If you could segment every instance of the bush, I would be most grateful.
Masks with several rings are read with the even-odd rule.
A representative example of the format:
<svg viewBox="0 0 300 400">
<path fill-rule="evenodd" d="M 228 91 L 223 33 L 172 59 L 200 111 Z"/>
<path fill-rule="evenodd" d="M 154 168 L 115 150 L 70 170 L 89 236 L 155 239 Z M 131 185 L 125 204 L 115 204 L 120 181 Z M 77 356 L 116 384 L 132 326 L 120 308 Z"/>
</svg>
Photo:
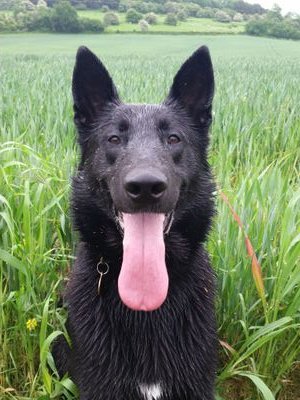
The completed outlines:
<svg viewBox="0 0 300 400">
<path fill-rule="evenodd" d="M 120 3 L 118 9 L 119 12 L 127 12 L 128 8 L 126 4 Z"/>
<path fill-rule="evenodd" d="M 182 10 L 178 12 L 176 16 L 179 22 L 180 21 L 186 21 L 187 17 L 187 15 L 184 10 Z"/>
<path fill-rule="evenodd" d="M 187 15 L 192 17 L 196 17 L 199 10 L 200 10 L 200 6 L 198 4 L 192 3 L 187 3 L 184 8 L 185 11 Z"/>
<path fill-rule="evenodd" d="M 214 18 L 216 13 L 214 9 L 212 8 L 207 7 L 203 8 L 199 8 L 196 15 L 197 18 Z"/>
<path fill-rule="evenodd" d="M 33 11 L 35 8 L 34 4 L 32 3 L 28 0 L 23 0 L 14 3 L 13 11 L 14 15 L 15 16 L 20 13 L 24 13 L 28 11 Z"/>
<path fill-rule="evenodd" d="M 4 13 L 3 15 L 1 12 L 0 17 L 0 32 L 13 32 L 18 30 L 18 27 L 16 22 L 14 18 L 8 14 Z"/>
<path fill-rule="evenodd" d="M 120 24 L 119 20 L 118 15 L 112 12 L 108 12 L 104 15 L 103 20 L 104 26 L 111 26 L 109 25 L 115 26 Z"/>
<path fill-rule="evenodd" d="M 165 24 L 168 25 L 176 26 L 177 24 L 177 19 L 175 15 L 170 13 L 169 15 L 168 13 L 164 21 Z"/>
<path fill-rule="evenodd" d="M 168 14 L 176 14 L 178 12 L 182 9 L 182 7 L 179 3 L 175 2 L 166 2 L 165 7 L 165 12 Z"/>
<path fill-rule="evenodd" d="M 81 31 L 86 32 L 92 32 L 99 33 L 104 31 L 104 27 L 101 21 L 99 20 L 87 18 L 80 18 L 79 20 L 81 28 Z"/>
<path fill-rule="evenodd" d="M 101 8 L 103 5 L 102 0 L 85 0 L 85 2 L 87 6 L 87 8 L 94 9 L 101 9 Z M 58 0 L 60 1 L 62 0 Z"/>
<path fill-rule="evenodd" d="M 145 20 L 143 19 L 139 21 L 139 25 L 142 32 L 147 32 L 149 29 L 149 23 Z"/>
<path fill-rule="evenodd" d="M 225 23 L 231 22 L 231 18 L 230 15 L 225 12 L 220 10 L 221 11 L 217 11 L 215 17 L 216 21 L 220 22 Z"/>
<path fill-rule="evenodd" d="M 134 6 L 135 10 L 143 14 L 147 13 L 151 11 L 151 7 L 148 6 L 150 5 L 146 2 L 137 2 Z"/>
<path fill-rule="evenodd" d="M 27 17 L 23 18 L 23 24 L 25 29 L 29 31 L 35 31 L 48 32 L 52 30 L 52 11 L 46 8 L 38 8 L 35 12 L 31 13 L 27 13 Z"/>
<path fill-rule="evenodd" d="M 138 23 L 143 17 L 143 15 L 132 8 L 133 9 L 129 9 L 126 14 L 126 21 L 130 23 Z"/>
<path fill-rule="evenodd" d="M 17 0 L 0 0 L 0 10 L 8 11 L 9 10 L 13 10 L 15 8 Z M 9 15 L 6 15 L 3 19 L 1 18 L 2 21 L 6 20 L 6 17 Z"/>
<path fill-rule="evenodd" d="M 244 20 L 243 15 L 241 13 L 238 13 L 234 14 L 232 21 L 233 19 L 233 22 L 243 22 Z"/>
<path fill-rule="evenodd" d="M 45 0 L 38 0 L 37 4 L 37 8 L 47 8 L 47 4 Z"/>
<path fill-rule="evenodd" d="M 62 0 L 55 5 L 51 17 L 52 30 L 56 32 L 69 33 L 73 33 L 80 32 L 81 28 L 77 13 L 75 9 L 71 5 L 67 0 Z"/>
<path fill-rule="evenodd" d="M 246 33 L 257 36 L 267 36 L 272 37 L 289 39 L 300 40 L 300 28 L 292 21 L 288 19 L 290 18 L 285 18 L 281 20 L 269 18 L 263 18 L 265 19 L 253 20 L 249 21 L 246 25 Z"/>
<path fill-rule="evenodd" d="M 145 15 L 145 20 L 148 24 L 153 25 L 157 24 L 157 15 L 154 13 L 152 12 Z"/>
<path fill-rule="evenodd" d="M 110 11 L 110 8 L 106 5 L 104 5 L 101 10 L 102 12 L 106 13 Z"/>
</svg>

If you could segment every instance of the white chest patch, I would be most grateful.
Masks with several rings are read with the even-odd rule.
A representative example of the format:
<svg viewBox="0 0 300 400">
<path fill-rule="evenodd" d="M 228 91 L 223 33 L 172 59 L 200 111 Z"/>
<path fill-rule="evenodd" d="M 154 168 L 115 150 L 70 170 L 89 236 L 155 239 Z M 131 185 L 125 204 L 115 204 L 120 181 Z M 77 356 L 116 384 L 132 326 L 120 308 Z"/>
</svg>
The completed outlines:
<svg viewBox="0 0 300 400">
<path fill-rule="evenodd" d="M 149 384 L 151 385 L 144 384 L 140 384 L 139 387 L 140 390 L 145 399 L 146 400 L 158 400 L 162 394 L 162 389 L 160 384 L 159 383 L 157 384 Z"/>
</svg>

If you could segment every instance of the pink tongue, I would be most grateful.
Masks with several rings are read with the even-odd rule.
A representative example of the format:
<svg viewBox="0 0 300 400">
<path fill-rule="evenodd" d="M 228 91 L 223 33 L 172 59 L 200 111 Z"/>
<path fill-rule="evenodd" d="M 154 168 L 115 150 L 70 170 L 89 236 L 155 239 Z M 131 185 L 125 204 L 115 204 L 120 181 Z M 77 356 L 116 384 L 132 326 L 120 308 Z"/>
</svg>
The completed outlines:
<svg viewBox="0 0 300 400">
<path fill-rule="evenodd" d="M 165 248 L 163 234 L 163 230 L 164 214 L 143 213 L 145 214 L 123 214 L 124 228 L 123 253 L 123 261 L 118 281 L 118 286 L 119 294 L 123 302 L 131 309 L 149 311 L 154 310 L 160 307 L 166 298 L 168 289 L 168 276 L 165 261 Z"/>
</svg>

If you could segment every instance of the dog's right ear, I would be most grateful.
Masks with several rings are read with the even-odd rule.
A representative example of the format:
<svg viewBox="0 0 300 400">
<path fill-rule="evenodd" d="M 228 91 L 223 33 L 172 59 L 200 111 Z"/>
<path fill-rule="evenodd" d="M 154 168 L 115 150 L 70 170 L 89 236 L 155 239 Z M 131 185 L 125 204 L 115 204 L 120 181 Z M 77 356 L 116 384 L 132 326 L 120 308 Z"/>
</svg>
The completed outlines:
<svg viewBox="0 0 300 400">
<path fill-rule="evenodd" d="M 72 90 L 74 102 L 74 119 L 77 126 L 87 126 L 95 121 L 100 116 L 106 104 L 118 101 L 118 94 L 111 78 L 106 69 L 99 59 L 87 48 L 83 46 L 78 49 L 76 57 L 76 62 L 73 73 Z"/>
</svg>

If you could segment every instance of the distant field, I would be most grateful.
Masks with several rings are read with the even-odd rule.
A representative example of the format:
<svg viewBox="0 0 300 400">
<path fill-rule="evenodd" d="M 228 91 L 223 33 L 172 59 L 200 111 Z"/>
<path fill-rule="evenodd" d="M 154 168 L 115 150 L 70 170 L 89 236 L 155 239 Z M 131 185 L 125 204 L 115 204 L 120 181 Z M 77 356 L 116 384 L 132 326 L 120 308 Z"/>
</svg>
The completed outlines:
<svg viewBox="0 0 300 400">
<path fill-rule="evenodd" d="M 116 35 L 96 34 L 51 34 L 29 33 L 0 34 L 0 53 L 14 55 L 27 54 L 54 56 L 58 54 L 74 56 L 79 45 L 86 45 L 102 56 L 115 57 L 142 57 L 148 59 L 162 57 L 184 57 L 202 44 L 207 44 L 211 49 L 214 57 L 220 57 L 224 59 L 241 58 L 262 60 L 275 59 L 282 60 L 286 58 L 295 60 L 299 60 L 299 44 L 293 41 L 279 40 L 238 35 L 233 36 L 197 35 L 163 35 L 147 36 L 136 34 Z"/>
<path fill-rule="evenodd" d="M 188 18 L 185 22 L 178 21 L 177 26 L 170 26 L 163 23 L 166 16 L 164 15 L 158 15 L 158 23 L 155 25 L 150 25 L 149 32 L 154 32 L 197 33 L 240 33 L 244 31 L 245 23 L 221 23 L 210 19 Z M 110 26 L 106 28 L 106 32 L 141 32 L 138 24 L 127 23 L 125 18 L 127 14 L 123 13 L 117 13 L 121 24 L 117 26 Z M 79 11 L 78 14 L 83 17 L 103 20 L 104 13 L 92 10 L 88 10 L 86 11 Z"/>
<path fill-rule="evenodd" d="M 245 22 L 239 23 L 234 22 L 228 23 L 221 23 L 211 19 L 201 18 L 188 18 L 187 21 L 181 22 L 179 20 L 177 26 L 169 26 L 164 24 L 165 15 L 158 15 L 158 24 L 149 26 L 149 32 L 184 33 L 213 33 L 220 34 L 222 33 L 235 34 L 244 32 Z M 125 18 L 126 14 L 124 13 L 117 13 L 121 24 L 117 26 L 110 26 L 106 28 L 106 32 L 115 33 L 119 32 L 123 33 L 128 32 L 132 33 L 141 31 L 138 24 L 127 23 Z M 85 11 L 78 11 L 78 15 L 82 17 L 103 20 L 104 13 L 97 10 L 87 10 Z M 12 13 L 8 11 L 0 11 L 0 13 Z"/>
<path fill-rule="evenodd" d="M 128 102 L 159 102 L 165 98 L 175 73 L 183 61 L 201 44 L 207 44 L 211 51 L 216 77 L 216 92 L 211 140 L 210 160 L 219 187 L 227 196 L 244 225 L 244 229 L 250 238 L 262 268 L 264 289 L 257 290 L 254 279 L 258 274 L 246 252 L 244 236 L 218 192 L 216 196 L 218 212 L 208 246 L 218 280 L 217 309 L 220 344 L 220 363 L 217 386 L 218 400 L 295 400 L 299 398 L 300 298 L 300 206 L 299 175 L 300 156 L 299 147 L 300 61 L 299 42 L 254 38 L 241 35 L 162 35 L 116 34 L 82 35 L 26 34 L 0 35 L 0 292 L 0 400 L 47 400 L 58 398 L 75 399 L 74 388 L 68 379 L 58 382 L 51 358 L 49 348 L 57 331 L 64 329 L 65 314 L 59 306 L 60 292 L 74 259 L 74 237 L 71 227 L 69 205 L 70 182 L 78 156 L 73 121 L 71 80 L 76 50 L 80 44 L 87 45 L 104 61 L 114 80 L 122 98 Z"/>
</svg>

